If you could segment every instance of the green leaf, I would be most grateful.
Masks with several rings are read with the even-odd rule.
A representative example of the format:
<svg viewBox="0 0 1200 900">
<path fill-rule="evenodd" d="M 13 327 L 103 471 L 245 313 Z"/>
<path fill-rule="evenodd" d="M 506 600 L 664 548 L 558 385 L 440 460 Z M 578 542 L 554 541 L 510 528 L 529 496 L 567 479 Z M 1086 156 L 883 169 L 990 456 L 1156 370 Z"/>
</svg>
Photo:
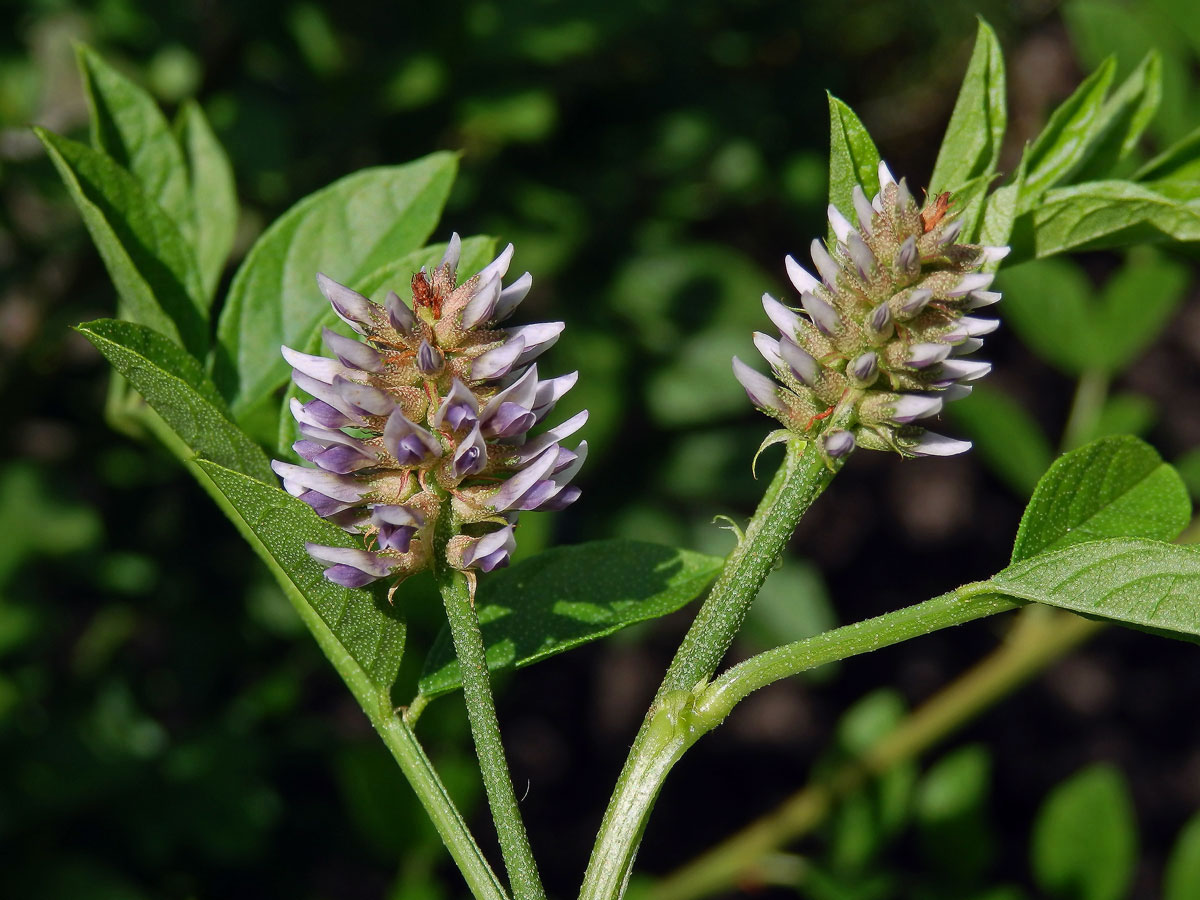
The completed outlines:
<svg viewBox="0 0 1200 900">
<path fill-rule="evenodd" d="M 992 28 L 980 17 L 974 50 L 941 146 L 930 182 L 930 195 L 946 191 L 956 191 L 973 179 L 994 174 L 1007 124 L 1005 70 L 1001 48 Z"/>
<path fill-rule="evenodd" d="M 1130 257 L 1124 266 L 1109 279 L 1101 295 L 1102 313 L 1099 323 L 1098 357 L 1093 364 L 1110 372 L 1118 372 L 1139 356 L 1158 335 L 1183 301 L 1190 279 L 1188 266 L 1150 250 Z"/>
<path fill-rule="evenodd" d="M 169 125 L 150 94 L 110 66 L 96 53 L 84 45 L 76 45 L 77 59 L 91 113 L 91 141 L 94 149 L 106 154 L 133 175 L 147 197 L 169 215 L 186 239 L 192 238 L 194 230 L 193 208 L 183 153 Z"/>
<path fill-rule="evenodd" d="M 1053 454 L 1050 444 L 1039 425 L 1019 403 L 1004 392 L 984 384 L 976 386 L 971 396 L 947 408 L 951 419 L 970 437 L 981 457 L 998 476 L 1021 496 L 1029 496 L 1052 462 Z"/>
<path fill-rule="evenodd" d="M 999 289 L 1004 293 L 1003 321 L 1017 332 L 1023 343 L 1044 360 L 1070 375 L 1077 375 L 1090 369 L 1098 355 L 1098 327 L 1094 318 L 1094 305 L 1088 301 L 1093 289 L 1081 268 L 1065 260 L 1042 260 L 1002 270 L 998 278 Z"/>
<path fill-rule="evenodd" d="M 1098 181 L 1049 191 L 1033 209 L 1018 218 L 1013 230 L 1011 264 L 1030 258 L 1051 256 L 1071 250 L 1092 250 L 1166 241 L 1192 242 L 1200 241 L 1200 183 L 1185 182 L 1174 185 L 1181 190 L 1174 197 L 1128 181 Z"/>
<path fill-rule="evenodd" d="M 1132 802 L 1124 779 L 1119 771 L 1108 765 L 1096 765 L 1079 772 L 1055 788 L 1044 803 L 1035 823 L 1032 850 L 1032 864 L 1036 882 L 1053 897 L 1069 900 L 1121 900 L 1130 888 L 1137 857 L 1137 834 Z"/>
<path fill-rule="evenodd" d="M 996 841 L 985 815 L 991 780 L 992 764 L 988 749 L 979 745 L 969 745 L 951 751 L 932 765 L 920 782 L 914 796 L 914 813 L 921 845 L 928 864 L 936 870 L 948 873 L 959 883 L 976 881 L 996 853 Z"/>
<path fill-rule="evenodd" d="M 199 358 L 205 354 L 208 346 L 206 302 L 192 253 L 173 221 L 154 203 L 148 199 L 132 176 L 103 153 L 39 128 L 35 129 L 82 216 L 119 294 L 118 314 L 122 318 L 148 326 L 177 341 Z"/>
<path fill-rule="evenodd" d="M 382 306 L 389 290 L 399 288 L 398 293 L 405 297 L 404 287 L 410 283 L 413 275 L 423 267 L 432 270 L 445 252 L 447 243 L 440 243 L 422 248 L 376 270 L 350 286 L 355 290 Z M 474 274 L 494 258 L 495 239 L 491 237 L 478 236 L 462 239 L 459 272 Z M 299 438 L 298 426 L 290 410 L 290 399 L 302 395 L 294 383 L 289 383 L 279 410 L 277 445 L 281 454 L 290 454 L 293 442 Z M 327 327 L 346 336 L 356 337 L 326 303 L 326 313 L 316 324 L 304 342 L 295 348 L 301 352 L 317 355 L 327 355 L 322 339 L 322 329 Z"/>
<path fill-rule="evenodd" d="M 674 612 L 701 594 L 721 569 L 723 559 L 659 545 L 627 540 L 610 540 L 552 549 L 515 566 L 480 580 L 477 606 L 490 670 L 524 666 L 615 632 L 627 626 Z M 460 688 L 460 673 L 448 632 L 444 628 L 426 660 L 419 688 L 422 695 L 432 697 Z"/>
<path fill-rule="evenodd" d="M 1116 168 L 1135 148 L 1157 111 L 1162 98 L 1162 56 L 1156 51 L 1150 51 L 1136 69 L 1106 102 L 1101 114 L 1104 123 L 1103 132 L 1078 175 L 1080 182 L 1114 176 Z"/>
<path fill-rule="evenodd" d="M 1116 70 L 1115 59 L 1109 58 L 1090 75 L 1052 114 L 1046 126 L 1027 151 L 1028 173 L 1026 180 L 1026 196 L 1030 201 L 1049 188 L 1068 180 L 1083 164 L 1092 150 L 1094 142 L 1104 133 L 1104 101 Z"/>
<path fill-rule="evenodd" d="M 1172 180 L 1186 182 L 1200 181 L 1200 127 L 1198 127 L 1145 164 L 1130 179 L 1139 182 L 1155 182 Z"/>
<path fill-rule="evenodd" d="M 1025 200 L 1025 188 L 1027 172 L 1027 156 L 1022 156 L 1012 182 L 998 189 L 987 197 L 983 213 L 979 239 L 980 243 L 996 246 L 1009 245 L 1014 227 Z M 1010 256 L 1005 267 L 1014 265 L 1015 261 Z"/>
<path fill-rule="evenodd" d="M 1168 859 L 1165 869 L 1163 887 L 1163 900 L 1200 900 L 1200 813 L 1190 819 L 1181 831 Z"/>
<path fill-rule="evenodd" d="M 1012 558 L 1014 563 L 1078 543 L 1102 538 L 1133 537 L 1167 541 L 1174 539 L 1191 520 L 1191 503 L 1181 478 L 1150 445 L 1132 436 L 1105 437 L 1061 456 L 1041 479 L 1023 515 L 1015 541 Z"/>
<path fill-rule="evenodd" d="M 830 128 L 829 198 L 831 203 L 853 220 L 854 212 L 852 193 L 854 185 L 861 185 L 869 198 L 878 192 L 878 170 L 880 156 L 869 134 L 858 117 L 848 105 L 829 94 Z"/>
<path fill-rule="evenodd" d="M 197 454 L 263 482 L 272 484 L 276 482 L 267 458 L 260 448 L 230 420 L 223 400 L 197 360 L 160 334 L 144 326 L 112 319 L 95 321 L 78 326 L 79 330 L 138 391 L 187 446 Z"/>
<path fill-rule="evenodd" d="M 195 245 L 197 262 L 206 295 L 210 299 L 214 294 L 234 240 L 238 217 L 238 204 L 233 173 L 228 157 L 212 130 L 200 106 L 189 100 L 181 108 L 175 124 L 179 140 L 185 151 L 196 225 Z"/>
<path fill-rule="evenodd" d="M 1200 632 L 1200 553 L 1191 547 L 1144 539 L 1129 538 L 1088 541 L 1034 556 L 1007 567 L 984 584 L 1009 597 L 1056 606 L 1087 617 L 1110 620 L 1163 635 L 1193 640 Z"/>
<path fill-rule="evenodd" d="M 262 234 L 235 275 L 218 327 L 218 344 L 213 376 L 238 417 L 286 383 L 289 370 L 279 351 L 280 345 L 296 346 L 306 339 L 329 305 L 316 287 L 315 276 L 319 271 L 344 284 L 354 284 L 388 262 L 421 246 L 437 223 L 457 167 L 457 157 L 443 151 L 404 165 L 364 170 L 344 178 L 299 202 Z"/>
<path fill-rule="evenodd" d="M 206 460 L 197 460 L 195 466 L 226 502 L 226 513 L 274 574 L 295 607 L 337 669 L 347 678 L 365 678 L 384 703 L 396 678 L 404 649 L 406 631 L 404 621 L 388 602 L 384 588 L 374 591 L 341 587 L 323 578 L 323 566 L 312 559 L 304 549 L 305 542 L 340 547 L 362 547 L 349 534 L 318 516 L 309 506 L 277 487 L 270 486 Z M 347 655 L 353 663 L 348 677 L 345 664 Z"/>
</svg>

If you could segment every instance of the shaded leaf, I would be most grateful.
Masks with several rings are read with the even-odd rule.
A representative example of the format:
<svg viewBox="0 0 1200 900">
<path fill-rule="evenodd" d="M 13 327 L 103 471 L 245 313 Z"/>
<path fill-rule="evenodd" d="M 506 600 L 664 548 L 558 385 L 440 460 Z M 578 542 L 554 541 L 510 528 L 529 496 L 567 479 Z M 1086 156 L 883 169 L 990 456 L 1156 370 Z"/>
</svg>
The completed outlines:
<svg viewBox="0 0 1200 900">
<path fill-rule="evenodd" d="M 1200 181 L 1200 126 L 1145 164 L 1133 175 L 1131 180 L 1140 182 L 1179 181 Z"/>
<path fill-rule="evenodd" d="M 397 676 L 404 649 L 406 629 L 403 620 L 386 599 L 386 588 L 374 591 L 341 587 L 323 578 L 323 566 L 311 558 L 304 548 L 305 541 L 336 547 L 362 547 L 346 532 L 318 516 L 309 506 L 277 487 L 265 484 L 206 460 L 197 460 L 195 466 L 224 500 L 223 509 L 267 565 L 323 649 L 345 679 L 364 679 L 384 703 Z M 346 657 L 353 663 L 348 669 Z"/>
<path fill-rule="evenodd" d="M 1022 342 L 1044 360 L 1070 375 L 1077 375 L 1090 369 L 1097 356 L 1098 330 L 1093 314 L 1095 304 L 1089 300 L 1094 288 L 1079 267 L 1065 260 L 1053 259 L 1033 262 L 1011 268 L 1005 267 L 999 274 L 998 285 L 1004 294 L 1003 322 L 1016 331 Z"/>
<path fill-rule="evenodd" d="M 1067 180 L 1081 167 L 1092 150 L 1094 142 L 1102 135 L 1105 124 L 1104 111 L 1104 100 L 1115 73 L 1115 59 L 1109 58 L 1090 75 L 1051 115 L 1045 127 L 1027 151 L 1026 197 L 1031 200 L 1047 189 Z"/>
<path fill-rule="evenodd" d="M 723 559 L 659 545 L 627 540 L 610 540 L 552 549 L 515 566 L 480 580 L 477 606 L 490 670 L 520 667 L 608 635 L 627 626 L 673 612 L 700 595 L 720 571 Z M 420 694 L 433 697 L 459 688 L 460 674 L 448 631 L 444 628 L 427 658 L 420 684 Z"/>
<path fill-rule="evenodd" d="M 172 219 L 182 235 L 189 239 L 194 235 L 193 211 L 184 156 L 174 134 L 156 103 L 149 93 L 110 66 L 94 51 L 83 45 L 76 45 L 77 59 L 91 113 L 91 140 L 93 148 L 106 154 L 133 175 L 147 197 L 156 204 Z"/>
<path fill-rule="evenodd" d="M 1157 409 L 1154 401 L 1144 395 L 1131 393 L 1121 393 L 1109 397 L 1097 418 L 1090 435 L 1085 436 L 1085 441 L 1100 437 L 1123 434 L 1142 435 L 1153 426 L 1157 418 Z"/>
<path fill-rule="evenodd" d="M 1125 896 L 1131 884 L 1137 857 L 1137 835 L 1132 803 L 1125 780 L 1118 770 L 1106 765 L 1096 765 L 1079 772 L 1055 788 L 1045 802 L 1035 822 L 1032 849 L 1033 872 L 1038 885 L 1053 897 L 1069 900 L 1119 900 Z"/>
<path fill-rule="evenodd" d="M 1171 852 L 1165 868 L 1163 884 L 1163 900 L 1200 900 L 1200 813 L 1190 819 L 1181 831 Z"/>
<path fill-rule="evenodd" d="M 214 294 L 234 240 L 238 217 L 238 203 L 233 172 L 227 155 L 212 130 L 200 106 L 191 100 L 182 106 L 176 121 L 178 138 L 186 154 L 195 219 L 195 256 L 206 296 L 210 299 Z"/>
<path fill-rule="evenodd" d="M 991 785 L 992 763 L 988 749 L 979 745 L 969 745 L 951 751 L 932 765 L 921 780 L 914 796 L 914 815 L 922 849 L 929 865 L 949 874 L 958 881 L 978 879 L 996 854 L 996 840 L 988 821 L 986 808 Z"/>
<path fill-rule="evenodd" d="M 879 191 L 878 170 L 880 156 L 869 134 L 858 117 L 848 105 L 829 94 L 828 98 L 830 118 L 829 200 L 842 212 L 853 220 L 852 190 L 856 184 L 862 186 L 868 198 L 872 197 Z"/>
<path fill-rule="evenodd" d="M 1136 69 L 1106 102 L 1101 115 L 1104 122 L 1102 135 L 1097 141 L 1078 177 L 1080 181 L 1114 177 L 1116 166 L 1134 150 L 1158 109 L 1162 96 L 1162 56 L 1156 51 L 1150 51 Z"/>
<path fill-rule="evenodd" d="M 222 399 L 198 361 L 163 336 L 144 326 L 116 320 L 97 320 L 77 327 L 80 331 L 130 383 L 195 454 L 274 486 L 276 480 L 263 451 L 230 420 Z"/>
<path fill-rule="evenodd" d="M 436 225 L 457 167 L 456 156 L 443 151 L 404 165 L 364 170 L 344 178 L 302 200 L 281 217 L 260 237 L 235 275 L 218 327 L 218 345 L 213 377 L 238 417 L 282 386 L 288 379 L 288 367 L 278 352 L 281 344 L 296 346 L 306 340 L 329 306 L 315 284 L 318 271 L 344 284 L 353 284 L 387 263 L 420 247 Z"/>
<path fill-rule="evenodd" d="M 980 455 L 992 470 L 1022 497 L 1031 494 L 1043 473 L 1048 469 L 1053 458 L 1053 451 L 1041 428 L 1019 403 L 1001 390 L 980 383 L 970 396 L 947 407 L 948 415 L 971 439 Z"/>
<path fill-rule="evenodd" d="M 1001 48 L 992 28 L 981 18 L 979 22 L 974 50 L 941 146 L 930 182 L 930 195 L 948 190 L 956 191 L 972 179 L 991 175 L 995 169 L 1007 124 L 1005 70 Z"/>
<path fill-rule="evenodd" d="M 1051 256 L 1071 250 L 1104 249 L 1136 244 L 1170 241 L 1193 242 L 1200 239 L 1200 183 L 1182 182 L 1178 195 L 1172 196 L 1128 181 L 1098 181 L 1049 191 L 1032 210 L 1018 218 L 1013 228 L 1011 264 L 1030 258 Z"/>
<path fill-rule="evenodd" d="M 193 255 L 173 221 L 145 195 L 133 177 L 103 153 L 39 128 L 35 129 L 82 216 L 119 295 L 118 314 L 122 318 L 148 326 L 179 342 L 197 357 L 203 356 L 208 348 L 207 307 Z"/>
<path fill-rule="evenodd" d="M 1115 436 L 1100 439 L 1060 457 L 1043 476 L 1024 512 L 1014 544 L 1013 563 L 1081 542 L 1114 537 L 1135 537 L 1166 541 L 1174 539 L 1189 523 L 1192 509 L 1186 488 L 1177 472 L 1149 445 L 1133 436 Z"/>
<path fill-rule="evenodd" d="M 1200 553 L 1190 547 L 1144 539 L 1129 538 L 1087 541 L 1016 562 L 985 583 L 1006 596 L 1055 606 L 1092 618 L 1105 619 L 1166 635 L 1192 639 L 1200 634 Z"/>
<path fill-rule="evenodd" d="M 1188 267 L 1151 250 L 1146 253 L 1132 254 L 1125 264 L 1106 283 L 1101 295 L 1102 313 L 1098 323 L 1100 339 L 1096 348 L 1100 356 L 1093 363 L 1111 372 L 1119 371 L 1132 362 L 1161 331 L 1183 301 L 1190 279 Z"/>
</svg>

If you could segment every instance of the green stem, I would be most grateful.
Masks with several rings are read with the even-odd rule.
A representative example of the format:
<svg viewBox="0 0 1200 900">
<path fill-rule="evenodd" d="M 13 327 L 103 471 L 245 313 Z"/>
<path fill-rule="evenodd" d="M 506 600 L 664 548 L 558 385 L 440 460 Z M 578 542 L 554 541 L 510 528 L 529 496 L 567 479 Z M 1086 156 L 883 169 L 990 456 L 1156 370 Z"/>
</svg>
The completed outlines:
<svg viewBox="0 0 1200 900">
<path fill-rule="evenodd" d="M 763 653 L 735 666 L 710 685 L 697 687 L 694 691 L 671 691 L 660 701 L 632 754 L 597 841 L 581 893 L 581 900 L 612 900 L 620 896 L 630 875 L 634 854 L 654 801 L 671 767 L 697 739 L 721 723 L 740 699 L 769 683 L 822 665 L 1023 605 L 1018 601 L 997 594 L 984 584 L 973 584 L 914 606 L 849 625 Z"/>
<path fill-rule="evenodd" d="M 544 900 L 545 894 L 518 806 L 506 761 L 488 673 L 485 649 L 470 589 L 464 574 L 438 560 L 437 578 L 447 613 L 456 654 L 459 661 L 465 703 L 485 788 L 515 900 Z"/>
<path fill-rule="evenodd" d="M 300 617 L 349 689 L 392 754 L 477 900 L 508 900 L 504 887 L 494 873 L 412 729 L 397 716 L 386 691 L 380 691 L 371 679 L 355 662 L 315 610 L 275 562 L 268 557 L 264 559 Z M 195 454 L 154 410 L 146 407 L 139 414 L 146 427 L 179 459 L 233 523 L 240 523 L 240 515 L 201 469 L 194 464 Z M 257 540 L 251 532 L 242 531 L 253 546 Z"/>
<path fill-rule="evenodd" d="M 726 559 L 723 570 L 678 649 L 638 733 L 605 812 L 585 877 L 581 896 L 614 897 L 618 894 L 597 893 L 598 878 L 611 883 L 615 859 L 625 868 L 616 881 L 623 885 L 653 798 L 639 795 L 641 785 L 654 782 L 653 773 L 644 771 L 648 758 L 665 758 L 663 748 L 651 741 L 652 731 L 661 739 L 658 715 L 667 714 L 668 700 L 687 694 L 713 674 L 731 644 L 763 582 L 775 564 L 802 515 L 828 485 L 839 464 L 830 467 L 816 445 L 794 436 L 788 438 L 785 457 L 737 546 Z M 624 805 L 633 801 L 639 811 L 632 833 L 625 827 L 631 823 Z"/>
<path fill-rule="evenodd" d="M 680 645 L 659 689 L 656 701 L 675 690 L 690 690 L 699 682 L 711 677 L 732 643 L 763 583 L 774 567 L 800 519 L 831 481 L 840 464 L 830 465 L 818 450 L 817 443 L 792 437 L 788 440 L 785 458 L 746 529 L 743 539 L 727 558 L 721 573 Z"/>
<path fill-rule="evenodd" d="M 1062 436 L 1062 452 L 1080 447 L 1094 431 L 1106 400 L 1109 386 L 1109 377 L 1106 371 L 1095 369 L 1086 371 L 1080 376 Z"/>
<path fill-rule="evenodd" d="M 1050 619 L 1034 614 L 1043 608 L 1031 606 L 1024 608 L 1006 639 L 997 649 L 925 703 L 860 758 L 846 764 L 821 781 L 806 786 L 771 811 L 657 883 L 651 891 L 652 900 L 691 900 L 723 892 L 737 885 L 758 883 L 769 861 L 785 846 L 809 832 L 823 821 L 837 799 L 861 785 L 866 778 L 882 774 L 898 764 L 915 758 L 1102 629 L 1104 624 L 1055 610 Z"/>
</svg>

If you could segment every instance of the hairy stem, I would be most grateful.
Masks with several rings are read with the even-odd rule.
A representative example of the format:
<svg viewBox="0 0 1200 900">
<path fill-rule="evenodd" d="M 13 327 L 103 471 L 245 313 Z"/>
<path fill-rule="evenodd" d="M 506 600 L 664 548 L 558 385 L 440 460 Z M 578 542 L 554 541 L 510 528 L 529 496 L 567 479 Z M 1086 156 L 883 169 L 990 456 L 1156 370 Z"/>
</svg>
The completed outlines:
<svg viewBox="0 0 1200 900">
<path fill-rule="evenodd" d="M 985 585 L 968 585 L 943 596 L 869 620 L 849 625 L 760 654 L 732 668 L 709 686 L 699 685 L 692 691 L 672 691 L 663 697 L 635 746 L 597 840 L 581 894 L 581 900 L 612 900 L 620 896 L 628 879 L 639 840 L 654 801 L 670 769 L 694 742 L 721 723 L 739 701 L 756 689 L 781 678 L 951 626 L 1021 606 L 1021 602 L 996 594 Z"/>
<path fill-rule="evenodd" d="M 845 764 L 821 782 L 809 785 L 788 798 L 781 805 L 657 883 L 652 890 L 652 900 L 690 900 L 716 894 L 743 883 L 756 883 L 770 860 L 783 847 L 805 835 L 822 822 L 838 799 L 862 784 L 867 778 L 883 774 L 898 764 L 916 758 L 1102 629 L 1103 623 L 1055 610 L 1050 617 L 1035 614 L 1050 611 L 1036 605 L 1024 608 L 1006 639 L 997 649 L 921 706 L 858 760 Z"/>
<path fill-rule="evenodd" d="M 463 573 L 446 566 L 444 560 L 439 560 L 437 578 L 447 613 L 456 654 L 459 661 L 465 703 L 484 785 L 514 897 L 518 900 L 544 900 L 545 894 L 519 809 L 506 761 L 487 668 L 485 649 L 468 583 Z"/>
<path fill-rule="evenodd" d="M 649 797 L 638 793 L 647 782 L 647 758 L 666 758 L 660 745 L 662 728 L 660 714 L 667 715 L 669 698 L 686 695 L 713 674 L 735 637 L 756 595 L 776 562 L 802 515 L 829 483 L 837 469 L 829 467 L 815 445 L 793 436 L 788 439 L 785 457 L 736 548 L 728 555 L 723 570 L 679 647 L 639 731 L 607 806 L 584 880 L 582 895 L 608 899 L 620 895 L 657 789 Z M 614 877 L 614 864 L 623 867 Z"/>
<path fill-rule="evenodd" d="M 272 559 L 265 557 L 265 561 L 297 613 L 347 686 L 392 754 L 477 900 L 508 900 L 506 893 L 411 728 L 398 717 L 386 691 L 381 691 L 352 658 L 301 593 Z M 141 422 L 180 461 L 232 522 L 238 523 L 241 517 L 203 470 L 194 464 L 195 454 L 153 409 L 143 406 L 138 413 Z M 252 547 L 258 541 L 250 532 L 242 532 Z"/>
</svg>

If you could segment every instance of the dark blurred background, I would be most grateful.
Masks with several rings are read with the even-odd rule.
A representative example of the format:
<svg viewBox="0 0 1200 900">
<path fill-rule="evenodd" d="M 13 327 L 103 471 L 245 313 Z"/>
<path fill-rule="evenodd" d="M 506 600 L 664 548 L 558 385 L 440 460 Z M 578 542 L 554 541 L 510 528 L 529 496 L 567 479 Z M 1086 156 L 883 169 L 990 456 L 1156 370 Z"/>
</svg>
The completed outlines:
<svg viewBox="0 0 1200 900">
<path fill-rule="evenodd" d="M 752 412 L 727 368 L 731 354 L 753 355 L 749 332 L 766 324 L 757 297 L 783 289 L 782 258 L 825 230 L 828 89 L 855 107 L 896 173 L 926 183 L 982 14 L 997 29 L 1008 59 L 1010 124 L 1002 170 L 1089 68 L 1114 50 L 1127 73 L 1151 45 L 1165 52 L 1166 94 L 1147 150 L 1172 142 L 1200 122 L 1197 13 L 1191 2 L 874 2 L 818 4 L 677 0 L 411 4 L 41 0 L 0 6 L 0 383 L 7 417 L 0 508 L 0 894 L 36 898 L 445 898 L 465 892 L 383 748 L 256 558 L 167 454 L 108 429 L 103 416 L 107 366 L 69 325 L 113 312 L 114 295 L 96 251 L 27 124 L 83 136 L 87 116 L 70 42 L 80 38 L 150 89 L 169 111 L 193 95 L 203 104 L 233 160 L 243 211 L 233 266 L 265 225 L 305 194 L 361 166 L 401 162 L 443 147 L 462 150 L 462 170 L 438 235 L 488 233 L 517 245 L 515 269 L 536 275 L 524 320 L 564 318 L 569 325 L 546 370 L 582 370 L 566 410 L 591 409 L 583 501 L 551 521 L 531 516 L 520 551 L 619 534 L 724 554 L 733 541 L 712 516 L 747 517 L 760 493 L 748 463 L 770 422 Z M 950 741 L 982 741 L 992 748 L 990 878 L 1027 886 L 1029 826 L 1046 791 L 1084 764 L 1108 760 L 1130 779 L 1142 838 L 1135 897 L 1155 898 L 1169 843 L 1200 802 L 1200 683 L 1194 646 L 1112 629 Z M 738 653 L 915 602 L 1004 566 L 1024 499 L 974 456 L 915 462 L 862 451 L 801 526 L 786 564 L 771 578 Z M 668 871 L 804 784 L 843 710 L 881 684 L 915 705 L 993 646 L 1001 623 L 980 623 L 866 657 L 756 694 L 677 768 L 652 821 L 638 865 L 650 874 Z M 501 711 L 517 786 L 552 895 L 573 893 L 623 754 L 687 619 L 684 613 L 500 679 Z M 1148 436 L 1169 460 L 1200 444 L 1200 309 L 1194 281 L 1169 329 L 1118 383 L 1149 402 Z M 1074 387 L 1004 330 L 989 341 L 996 383 L 1057 437 Z M 437 701 L 420 723 L 449 783 L 491 847 L 458 698 Z M 398 595 L 413 624 L 399 700 L 407 696 L 440 620 L 438 598 L 418 582 Z M 902 839 L 881 862 L 903 875 L 923 865 Z M 1098 284 L 1120 258 L 1093 254 L 1080 262 Z"/>
</svg>

